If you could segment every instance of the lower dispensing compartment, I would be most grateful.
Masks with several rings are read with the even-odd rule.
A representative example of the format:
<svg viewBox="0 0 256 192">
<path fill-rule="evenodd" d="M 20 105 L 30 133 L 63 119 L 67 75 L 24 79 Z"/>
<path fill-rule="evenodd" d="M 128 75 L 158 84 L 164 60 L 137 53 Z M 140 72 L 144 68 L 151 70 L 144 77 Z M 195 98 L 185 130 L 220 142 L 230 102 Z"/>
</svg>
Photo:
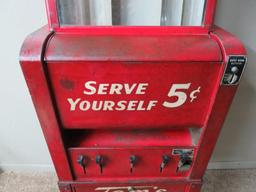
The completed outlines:
<svg viewBox="0 0 256 192">
<path fill-rule="evenodd" d="M 159 131 L 156 130 L 148 131 L 79 131 L 74 134 L 69 134 L 68 151 L 73 172 L 76 180 L 92 179 L 105 178 L 148 178 L 152 177 L 163 178 L 167 177 L 180 178 L 188 177 L 192 166 L 196 151 L 196 147 L 191 136 L 191 131 L 184 129 L 186 130 L 172 131 L 165 130 Z"/>
</svg>

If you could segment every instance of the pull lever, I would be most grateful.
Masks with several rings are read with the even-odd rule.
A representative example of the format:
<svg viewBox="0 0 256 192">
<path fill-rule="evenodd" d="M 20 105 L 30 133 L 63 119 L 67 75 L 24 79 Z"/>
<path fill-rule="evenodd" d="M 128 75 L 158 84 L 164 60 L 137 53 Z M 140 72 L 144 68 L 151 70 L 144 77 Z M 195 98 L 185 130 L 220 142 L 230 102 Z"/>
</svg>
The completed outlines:
<svg viewBox="0 0 256 192">
<path fill-rule="evenodd" d="M 131 174 L 133 171 L 134 165 L 135 167 L 136 161 L 137 159 L 135 155 L 131 155 L 133 156 L 130 156 L 130 170 Z"/>
<path fill-rule="evenodd" d="M 77 162 L 83 169 L 84 174 L 86 174 L 86 164 L 85 160 L 86 160 L 85 156 L 81 155 L 79 156 L 78 157 Z"/>
<path fill-rule="evenodd" d="M 162 162 L 160 166 L 160 172 L 162 172 L 164 168 L 169 162 L 171 158 L 169 156 L 165 155 L 163 155 L 162 160 Z"/>
<path fill-rule="evenodd" d="M 103 157 L 101 155 L 97 155 L 96 158 L 96 164 L 98 164 L 100 168 L 100 172 L 103 173 L 103 165 L 104 161 L 103 163 Z"/>
</svg>

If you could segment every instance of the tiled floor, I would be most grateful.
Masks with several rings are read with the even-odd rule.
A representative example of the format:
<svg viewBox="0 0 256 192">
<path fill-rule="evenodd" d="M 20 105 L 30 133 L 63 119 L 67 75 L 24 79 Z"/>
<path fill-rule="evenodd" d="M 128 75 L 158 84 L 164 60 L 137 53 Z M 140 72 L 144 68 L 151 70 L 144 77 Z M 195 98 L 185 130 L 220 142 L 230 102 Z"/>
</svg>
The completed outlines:
<svg viewBox="0 0 256 192">
<path fill-rule="evenodd" d="M 256 170 L 211 170 L 206 173 L 204 180 L 204 186 L 201 192 L 256 192 Z M 20 172 L 4 172 L 0 174 L 0 192 L 57 192 L 56 180 L 57 181 L 56 177 L 53 173 L 31 172 L 26 173 Z"/>
</svg>

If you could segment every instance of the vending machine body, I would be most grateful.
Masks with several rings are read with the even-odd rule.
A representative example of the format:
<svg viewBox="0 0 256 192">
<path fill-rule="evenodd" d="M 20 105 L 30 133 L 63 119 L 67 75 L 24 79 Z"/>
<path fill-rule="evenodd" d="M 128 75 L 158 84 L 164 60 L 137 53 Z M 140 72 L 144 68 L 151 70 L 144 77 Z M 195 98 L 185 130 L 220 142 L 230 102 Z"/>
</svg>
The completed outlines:
<svg viewBox="0 0 256 192">
<path fill-rule="evenodd" d="M 26 39 L 21 50 L 20 63 L 44 134 L 59 180 L 59 188 L 61 192 L 190 192 L 200 192 L 202 179 L 230 105 L 235 94 L 243 71 L 247 61 L 245 49 L 241 42 L 234 36 L 213 24 L 216 0 L 208 0 L 204 2 L 199 26 L 191 21 L 187 27 L 185 21 L 168 21 L 167 1 L 161 1 L 162 20 L 142 26 L 143 22 L 120 14 L 120 25 L 114 25 L 115 20 L 109 19 L 107 8 L 112 3 L 111 17 L 115 14 L 113 1 L 80 1 L 80 3 L 91 3 L 89 7 L 100 7 L 100 14 L 105 10 L 102 18 L 90 16 L 90 21 L 81 20 L 81 12 L 86 19 L 87 11 L 75 12 L 75 0 L 68 6 L 66 0 L 46 0 L 49 24 L 35 32 Z M 187 6 L 184 0 L 183 10 Z M 164 9 L 167 13 L 163 18 Z M 101 7 L 106 2 L 111 3 Z M 183 12 L 182 19 L 186 18 Z M 73 13 L 78 17 L 74 19 Z"/>
</svg>

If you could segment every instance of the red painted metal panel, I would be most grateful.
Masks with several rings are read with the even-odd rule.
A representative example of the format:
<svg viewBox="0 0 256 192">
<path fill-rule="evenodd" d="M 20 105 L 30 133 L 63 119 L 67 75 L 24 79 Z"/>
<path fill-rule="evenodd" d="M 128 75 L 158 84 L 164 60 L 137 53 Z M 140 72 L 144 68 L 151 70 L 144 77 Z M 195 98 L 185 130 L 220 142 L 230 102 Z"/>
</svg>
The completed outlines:
<svg viewBox="0 0 256 192">
<path fill-rule="evenodd" d="M 188 35 L 174 34 L 167 36 L 123 36 L 96 36 L 80 34 L 55 34 L 49 42 L 45 58 L 48 61 L 123 61 L 178 61 L 203 61 L 218 62 L 222 61 L 222 55 L 218 43 L 208 35 Z"/>
<path fill-rule="evenodd" d="M 201 178 L 206 170 L 207 166 L 215 145 L 220 132 L 233 99 L 237 89 L 237 85 L 230 86 L 220 85 L 218 88 L 218 92 L 214 101 L 211 111 L 209 111 L 209 118 L 206 125 L 203 130 L 199 144 L 200 145 L 194 166 L 191 174 L 191 178 Z M 225 31 L 217 27 L 212 35 L 218 41 L 223 53 L 226 63 L 229 55 L 246 55 L 246 51 L 243 45 L 236 37 Z M 223 75 L 225 68 L 225 64 L 222 67 Z"/>
<path fill-rule="evenodd" d="M 212 34 L 211 32 L 212 39 L 213 37 L 218 43 L 221 49 L 222 49 L 222 53 L 224 56 L 223 60 L 227 62 L 228 60 L 228 56 L 233 55 L 247 55 L 245 47 L 241 41 L 235 36 L 228 32 L 217 26 L 214 26 L 214 30 Z"/>
<path fill-rule="evenodd" d="M 202 183 L 198 182 L 199 183 L 190 183 L 192 184 L 188 187 L 186 192 L 200 192 L 201 191 Z"/>
<path fill-rule="evenodd" d="M 73 185 L 73 189 L 77 192 L 90 192 L 94 191 L 101 192 L 127 192 L 131 191 L 138 192 L 144 191 L 142 192 L 184 192 L 187 186 L 187 184 L 177 183 L 171 184 L 167 182 L 165 183 L 153 183 L 145 182 L 144 180 L 145 184 L 138 184 L 128 183 L 118 184 L 114 183 L 110 184 L 75 184 Z"/>
<path fill-rule="evenodd" d="M 222 126 L 223 124 L 233 98 L 236 91 L 236 86 L 232 87 L 221 87 L 217 95 L 216 102 L 212 110 L 212 112 L 206 128 L 203 134 L 201 139 L 200 146 L 196 160 L 194 164 L 193 171 L 191 174 L 191 178 L 201 178 L 206 170 L 207 166 L 215 145 Z"/>
<path fill-rule="evenodd" d="M 127 147 L 127 146 L 132 147 L 138 147 L 136 146 L 145 147 L 152 147 L 152 146 L 156 147 L 177 146 L 192 147 L 193 145 L 191 133 L 188 128 L 183 130 L 134 130 L 130 131 L 122 130 L 89 130 L 76 131 L 74 132 L 69 130 L 67 138 L 68 136 L 67 146 L 72 148 L 79 147 Z"/>
<path fill-rule="evenodd" d="M 208 0 L 206 1 L 205 10 L 206 8 L 204 19 L 203 25 L 210 29 L 211 31 L 211 28 L 214 24 L 215 11 L 217 2 L 217 0 Z"/>
<path fill-rule="evenodd" d="M 59 34 L 73 34 L 94 35 L 100 36 L 113 35 L 120 36 L 138 35 L 142 36 L 159 35 L 164 36 L 172 34 L 177 34 L 202 35 L 206 35 L 209 33 L 209 29 L 205 27 L 199 26 L 169 26 L 161 27 L 149 26 L 145 27 L 139 26 L 117 26 L 113 27 L 101 26 L 88 26 L 84 27 L 62 27 L 54 29 L 55 32 Z"/>
<path fill-rule="evenodd" d="M 30 35 L 25 41 L 21 50 L 20 56 L 21 66 L 33 101 L 40 123 L 55 167 L 58 176 L 60 180 L 72 180 L 72 176 L 63 142 L 62 134 L 56 117 L 51 95 L 47 82 L 46 76 L 44 68 L 41 58 L 44 50 L 45 41 L 50 37 L 50 33 L 47 31 L 46 27 L 45 27 Z"/>
<path fill-rule="evenodd" d="M 208 108 L 208 104 L 215 93 L 213 92 L 213 88 L 216 83 L 220 68 L 220 63 L 205 63 L 201 62 L 185 63 L 168 63 L 164 62 L 160 63 L 144 62 L 146 63 L 106 62 L 83 62 L 79 63 L 63 62 L 55 63 L 48 63 L 49 72 L 60 116 L 62 123 L 65 128 L 104 128 L 107 126 L 109 128 L 161 128 L 199 127 L 203 126 Z M 189 89 L 185 90 L 188 96 L 184 104 L 176 107 L 170 108 L 163 104 L 166 102 L 176 102 L 178 97 L 168 98 L 168 92 L 174 84 L 190 84 Z M 83 91 L 89 91 L 85 87 L 85 83 L 92 82 L 98 91 L 99 84 L 109 84 L 108 88 L 106 88 L 106 93 L 102 94 L 98 92 L 92 95 L 87 94 Z M 110 94 L 110 84 L 117 84 L 118 82 L 123 88 L 120 94 Z M 138 94 L 136 90 L 141 84 L 145 84 L 143 94 Z M 195 100 L 191 100 L 190 96 L 194 90 L 200 90 Z M 131 93 L 125 92 L 125 85 L 135 88 Z M 106 108 L 106 100 L 114 106 L 110 109 Z M 120 102 L 125 103 L 125 108 L 120 109 Z M 99 111 L 92 107 L 93 103 L 99 107 Z M 131 101 L 134 101 L 134 107 L 130 110 Z M 185 89 L 177 89 L 180 91 Z"/>
<path fill-rule="evenodd" d="M 51 30 L 55 30 L 53 29 L 58 28 L 60 27 L 58 17 L 57 7 L 56 0 L 45 0 L 47 14 L 48 22 L 48 29 Z"/>
</svg>

